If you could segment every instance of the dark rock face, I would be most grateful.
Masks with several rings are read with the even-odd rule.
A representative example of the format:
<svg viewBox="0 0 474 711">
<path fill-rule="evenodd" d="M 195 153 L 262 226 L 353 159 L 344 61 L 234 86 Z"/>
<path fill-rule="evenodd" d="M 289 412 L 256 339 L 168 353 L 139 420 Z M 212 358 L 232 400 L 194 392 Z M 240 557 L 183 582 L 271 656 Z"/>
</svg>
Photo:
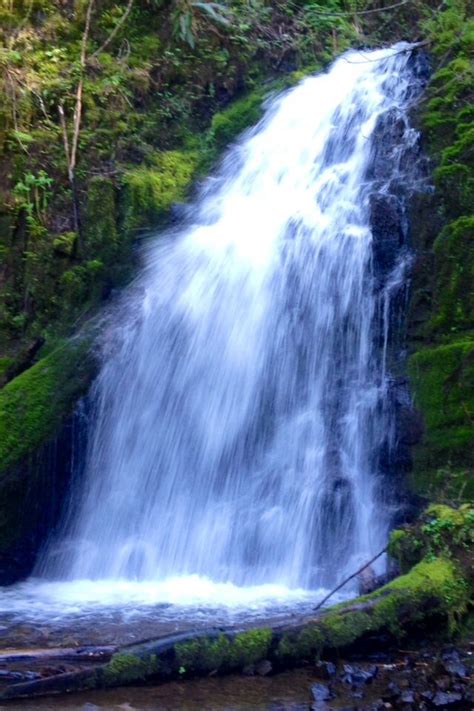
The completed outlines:
<svg viewBox="0 0 474 711">
<path fill-rule="evenodd" d="M 420 193 L 428 190 L 429 164 L 423 153 L 419 135 L 410 126 L 405 115 L 394 107 L 380 116 L 374 130 L 374 142 L 370 164 L 365 178 L 374 186 L 369 196 L 370 222 L 372 237 L 374 289 L 378 298 L 378 321 L 379 347 L 385 358 L 386 379 L 385 406 L 389 409 L 391 421 L 384 440 L 375 456 L 375 467 L 383 477 L 384 484 L 380 488 L 380 502 L 382 506 L 399 506 L 399 520 L 411 516 L 417 505 L 405 494 L 404 479 L 412 467 L 411 447 L 421 440 L 423 433 L 422 418 L 413 405 L 406 376 L 406 337 L 409 296 L 410 272 L 414 260 L 411 249 L 411 205 Z M 411 55 L 410 62 L 415 80 L 408 92 L 408 100 L 416 100 L 425 86 L 429 73 L 429 63 L 422 51 Z"/>
<path fill-rule="evenodd" d="M 376 274 L 385 276 L 394 268 L 400 253 L 400 249 L 403 244 L 404 236 L 402 225 L 402 215 L 400 202 L 395 195 L 388 195 L 380 193 L 371 194 L 370 201 L 371 224 L 373 239 L 373 251 L 374 269 Z"/>
<path fill-rule="evenodd" d="M 72 483 L 73 465 L 78 457 L 78 453 L 84 450 L 86 433 L 84 404 L 80 403 L 75 414 L 66 421 L 54 440 L 43 445 L 33 456 L 2 475 L 2 485 L 0 489 L 0 506 L 3 515 L 11 525 L 2 527 L 6 532 L 0 540 L 0 585 L 9 585 L 30 575 L 36 562 L 38 554 L 48 537 L 53 534 L 63 512 Z"/>
</svg>

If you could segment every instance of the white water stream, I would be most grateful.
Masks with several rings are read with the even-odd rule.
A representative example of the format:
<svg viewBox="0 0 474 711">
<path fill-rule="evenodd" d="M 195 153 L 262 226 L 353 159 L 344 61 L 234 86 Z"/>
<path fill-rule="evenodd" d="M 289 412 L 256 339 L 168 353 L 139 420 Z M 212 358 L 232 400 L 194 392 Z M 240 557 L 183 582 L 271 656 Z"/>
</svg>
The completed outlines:
<svg viewBox="0 0 474 711">
<path fill-rule="evenodd" d="M 409 55 L 398 46 L 387 50 L 346 53 L 325 73 L 311 77 L 269 102 L 264 118 L 228 153 L 217 176 L 209 179 L 180 231 L 156 237 L 147 249 L 145 270 L 127 296 L 123 322 L 112 327 L 113 354 L 107 356 L 93 393 L 94 407 L 82 498 L 76 500 L 60 535 L 50 542 L 34 579 L 21 587 L 23 599 L 47 607 L 163 602 L 239 606 L 313 600 L 377 552 L 386 542 L 391 513 L 381 502 L 384 483 L 378 468 L 379 451 L 391 425 L 386 399 L 384 348 L 380 348 L 380 303 L 388 310 L 387 300 L 376 296 L 372 263 L 372 238 L 369 220 L 370 167 L 374 152 L 374 128 L 380 115 L 392 109 L 404 115 L 410 82 Z M 397 173 L 398 147 L 393 147 L 391 179 Z"/>
</svg>

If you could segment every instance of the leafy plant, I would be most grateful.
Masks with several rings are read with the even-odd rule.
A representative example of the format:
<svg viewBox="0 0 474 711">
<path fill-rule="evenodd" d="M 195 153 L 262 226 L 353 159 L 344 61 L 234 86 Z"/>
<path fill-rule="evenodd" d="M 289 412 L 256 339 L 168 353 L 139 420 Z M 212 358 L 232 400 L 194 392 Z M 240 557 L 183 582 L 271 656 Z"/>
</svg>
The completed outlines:
<svg viewBox="0 0 474 711">
<path fill-rule="evenodd" d="M 46 217 L 46 213 L 49 199 L 51 196 L 51 187 L 53 183 L 53 179 L 43 170 L 39 170 L 37 174 L 30 172 L 25 173 L 22 179 L 17 182 L 13 189 L 13 194 L 20 204 L 26 210 L 28 222 L 32 223 L 38 221 L 44 224 Z"/>
</svg>

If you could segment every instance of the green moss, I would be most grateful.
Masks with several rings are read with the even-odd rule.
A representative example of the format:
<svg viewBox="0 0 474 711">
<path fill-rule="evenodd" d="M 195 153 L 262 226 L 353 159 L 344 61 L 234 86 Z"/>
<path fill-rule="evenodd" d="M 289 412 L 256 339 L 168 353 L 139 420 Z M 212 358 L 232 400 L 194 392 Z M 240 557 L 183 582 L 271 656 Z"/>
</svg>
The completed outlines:
<svg viewBox="0 0 474 711">
<path fill-rule="evenodd" d="M 111 660 L 103 669 L 100 676 L 100 684 L 108 687 L 119 686 L 146 680 L 151 677 L 160 675 L 163 669 L 162 662 L 158 659 L 156 655 L 151 655 L 144 658 L 131 654 L 122 653 L 114 654 Z"/>
<path fill-rule="evenodd" d="M 236 635 L 233 640 L 230 653 L 230 663 L 238 667 L 254 663 L 266 657 L 271 643 L 272 633 L 270 629 L 259 629 L 255 630 L 249 630 Z"/>
<path fill-rule="evenodd" d="M 414 565 L 420 561 L 423 556 L 423 542 L 417 536 L 412 534 L 407 530 L 395 530 L 391 532 L 388 548 L 389 555 L 396 560 L 402 573 L 407 573 Z"/>
<path fill-rule="evenodd" d="M 1 380 L 3 376 L 7 373 L 9 369 L 14 363 L 14 359 L 10 357 L 0 357 L 0 380 Z"/>
<path fill-rule="evenodd" d="M 429 559 L 436 558 L 450 559 L 456 561 L 464 567 L 468 578 L 473 577 L 472 561 L 474 538 L 474 507 L 469 504 L 465 504 L 456 509 L 446 505 L 436 504 L 428 507 L 417 522 L 403 529 L 392 532 L 389 545 L 389 554 L 397 560 L 401 568 L 402 572 L 406 572 L 425 558 Z"/>
<path fill-rule="evenodd" d="M 440 556 L 432 557 L 422 560 L 406 573 L 370 595 L 355 600 L 349 607 L 346 602 L 337 605 L 312 623 L 308 623 L 303 629 L 286 633 L 279 642 L 276 654 L 280 659 L 293 662 L 311 659 L 322 654 L 324 650 L 348 648 L 367 634 L 386 630 L 396 637 L 404 637 L 417 623 L 429 628 L 431 618 L 437 618 L 441 630 L 444 622 L 446 631 L 450 633 L 467 609 L 471 592 L 469 581 L 465 578 L 463 569 L 456 560 Z"/>
<path fill-rule="evenodd" d="M 117 256 L 118 246 L 117 217 L 116 212 L 114 184 L 110 178 L 102 176 L 95 176 L 88 182 L 87 201 L 84 223 L 84 245 L 81 245 L 81 251 L 88 257 L 94 257 L 106 262 L 111 262 Z"/>
<path fill-rule="evenodd" d="M 474 216 L 463 216 L 452 222 L 443 230 L 434 243 L 434 250 L 436 258 L 435 265 L 437 272 L 437 288 L 434 301 L 437 311 L 436 315 L 432 321 L 432 325 L 435 330 L 448 329 L 452 331 L 470 328 L 474 325 L 474 296 L 472 288 L 474 281 Z M 461 176 L 464 183 L 469 183 Z"/>
<path fill-rule="evenodd" d="M 0 472 L 33 452 L 43 442 L 54 434 L 64 417 L 71 412 L 78 397 L 84 392 L 90 381 L 91 363 L 88 353 L 89 342 L 78 338 L 67 342 L 10 382 L 0 390 Z"/>
<path fill-rule="evenodd" d="M 440 472 L 440 463 L 445 462 L 461 471 L 472 472 L 474 468 L 474 431 L 472 424 L 474 413 L 474 342 L 470 337 L 445 345 L 421 349 L 410 358 L 409 370 L 415 402 L 425 417 L 426 430 L 423 442 L 415 448 L 414 454 L 415 466 L 412 478 L 415 488 L 420 492 L 429 481 L 429 472 Z M 470 493 L 469 485 L 462 493 L 467 497 Z M 469 482 L 469 477 L 464 481 Z"/>
<path fill-rule="evenodd" d="M 61 254 L 66 256 L 70 256 L 74 253 L 77 241 L 77 235 L 74 231 L 69 231 L 59 235 L 53 239 L 53 249 L 57 252 Z"/>
<path fill-rule="evenodd" d="M 377 625 L 385 625 L 393 632 L 399 630 L 401 634 L 406 634 L 406 630 L 402 628 L 403 616 L 409 616 L 411 624 L 423 621 L 425 625 L 430 617 L 438 617 L 446 620 L 448 632 L 453 632 L 458 621 L 467 611 L 472 593 L 460 567 L 453 561 L 443 557 L 423 560 L 411 569 L 409 573 L 396 579 L 372 595 L 381 598 L 373 617 Z M 393 592 L 397 595 L 384 597 L 385 592 Z"/>
<path fill-rule="evenodd" d="M 229 662 L 231 645 L 229 638 L 222 634 L 216 639 L 200 638 L 177 644 L 175 648 L 176 660 L 177 669 L 184 673 L 191 674 L 207 672 L 220 669 L 227 666 Z"/>
<path fill-rule="evenodd" d="M 200 638 L 177 644 L 175 650 L 177 667 L 188 673 L 202 673 L 216 670 L 221 671 L 226 671 L 238 669 L 266 658 L 269 651 L 273 633 L 268 629 L 258 629 L 243 632 L 233 636 L 220 635 L 216 638 Z"/>
<path fill-rule="evenodd" d="M 228 107 L 222 111 L 218 112 L 213 116 L 210 129 L 208 136 L 208 141 L 216 148 L 220 150 L 226 146 L 248 127 L 256 124 L 263 114 L 263 100 L 266 93 L 260 89 L 234 102 Z"/>
<path fill-rule="evenodd" d="M 126 171 L 123 177 L 123 195 L 122 200 L 124 216 L 124 229 L 127 234 L 132 233 L 139 228 L 146 226 L 150 227 L 157 223 L 173 203 L 183 201 L 196 171 L 198 160 L 198 154 L 194 151 L 167 151 L 154 156 L 152 167 L 141 167 Z"/>
<path fill-rule="evenodd" d="M 362 611 L 356 611 L 347 613 L 342 615 L 335 611 L 334 614 L 330 614 L 323 619 L 322 626 L 324 634 L 324 646 L 332 648 L 340 648 L 348 646 L 371 629 L 371 619 L 370 615 Z"/>
<path fill-rule="evenodd" d="M 435 194 L 425 198 L 426 209 L 419 217 L 414 213 L 412 221 L 413 238 L 419 261 L 414 271 L 409 331 L 416 353 L 412 356 L 409 367 L 416 403 L 425 417 L 426 431 L 423 443 L 415 448 L 411 485 L 416 492 L 436 500 L 458 501 L 474 496 L 474 436 L 473 432 L 474 392 L 473 341 L 474 317 L 474 298 L 472 288 L 474 277 L 474 178 L 473 149 L 474 133 L 472 128 L 474 68 L 472 61 L 472 39 L 474 32 L 472 9 L 468 0 L 447 0 L 442 11 L 434 14 L 423 23 L 424 33 L 431 43 L 430 51 L 435 69 L 420 110 L 420 121 L 424 136 L 424 145 L 434 164 Z"/>
<path fill-rule="evenodd" d="M 310 660 L 321 653 L 324 645 L 325 638 L 323 630 L 315 623 L 314 624 L 308 623 L 303 629 L 284 634 L 278 644 L 277 651 L 277 657 L 282 660 L 295 662 L 306 660 Z"/>
</svg>

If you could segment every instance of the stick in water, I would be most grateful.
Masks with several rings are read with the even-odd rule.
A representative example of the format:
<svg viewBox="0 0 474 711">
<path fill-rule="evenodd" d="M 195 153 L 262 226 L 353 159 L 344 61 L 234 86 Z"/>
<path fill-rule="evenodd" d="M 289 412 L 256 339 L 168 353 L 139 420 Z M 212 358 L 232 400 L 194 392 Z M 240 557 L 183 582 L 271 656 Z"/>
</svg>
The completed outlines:
<svg viewBox="0 0 474 711">
<path fill-rule="evenodd" d="M 328 599 L 329 599 L 347 583 L 352 579 L 358 575 L 380 557 L 388 550 L 386 545 L 381 551 L 365 564 L 355 572 L 348 577 L 335 588 L 326 595 L 316 606 L 313 610 L 316 611 L 320 609 Z"/>
</svg>

